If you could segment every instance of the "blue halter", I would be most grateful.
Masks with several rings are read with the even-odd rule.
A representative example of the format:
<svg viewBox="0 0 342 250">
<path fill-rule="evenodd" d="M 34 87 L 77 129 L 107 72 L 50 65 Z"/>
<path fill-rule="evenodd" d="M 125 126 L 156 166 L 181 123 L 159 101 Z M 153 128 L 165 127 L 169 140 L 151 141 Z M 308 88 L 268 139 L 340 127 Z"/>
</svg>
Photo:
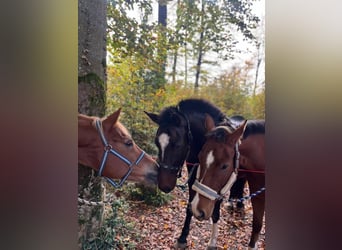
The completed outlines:
<svg viewBox="0 0 342 250">
<path fill-rule="evenodd" d="M 102 124 L 101 120 L 97 119 L 95 122 L 96 127 L 99 133 L 101 139 L 104 145 L 104 155 L 103 155 L 98 174 L 98 176 L 102 176 L 102 175 L 109 152 L 110 153 L 114 155 L 123 161 L 129 166 L 129 170 L 127 172 L 122 178 L 120 182 L 116 182 L 112 179 L 108 177 L 105 177 L 108 182 L 114 187 L 116 188 L 120 188 L 126 180 L 133 170 L 134 165 L 138 165 L 143 158 L 145 154 L 144 150 L 142 152 L 135 162 L 130 161 L 118 152 L 114 150 L 110 144 L 107 141 L 104 136 L 103 130 L 102 128 Z"/>
</svg>

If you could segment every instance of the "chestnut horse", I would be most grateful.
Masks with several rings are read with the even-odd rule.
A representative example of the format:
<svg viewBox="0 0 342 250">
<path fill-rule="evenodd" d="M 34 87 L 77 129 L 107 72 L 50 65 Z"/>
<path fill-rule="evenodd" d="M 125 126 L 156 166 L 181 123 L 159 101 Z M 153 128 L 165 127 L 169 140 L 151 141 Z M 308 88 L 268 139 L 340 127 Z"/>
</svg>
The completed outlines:
<svg viewBox="0 0 342 250">
<path fill-rule="evenodd" d="M 189 233 L 191 220 L 192 216 L 191 203 L 196 193 L 192 188 L 195 179 L 196 165 L 199 162 L 198 155 L 206 140 L 206 136 L 205 120 L 206 114 L 210 115 L 213 119 L 215 126 L 224 125 L 234 130 L 236 127 L 231 120 L 227 117 L 213 104 L 203 99 L 187 99 L 182 101 L 176 106 L 165 107 L 159 114 L 145 112 L 153 122 L 159 126 L 155 137 L 155 143 L 158 148 L 158 157 L 157 161 L 159 166 L 158 179 L 158 187 L 164 192 L 170 192 L 175 188 L 177 179 L 185 160 L 189 176 L 188 184 L 189 186 L 189 197 L 184 224 L 181 234 L 177 240 L 176 248 L 185 249 L 187 245 L 187 237 Z M 253 155 L 240 157 L 240 169 L 245 170 L 249 169 L 254 170 L 255 168 L 254 160 L 261 161 L 261 164 L 257 166 L 257 170 L 264 170 L 265 166 L 264 153 L 264 148 L 259 149 L 259 137 L 264 138 L 264 133 L 265 127 L 258 127 L 258 135 L 254 135 L 254 124 L 249 122 L 244 133 L 244 143 L 248 153 Z M 253 214 L 253 229 L 249 245 L 250 249 L 254 247 L 261 229 L 263 214 L 264 214 L 265 196 L 262 194 L 252 198 Z M 242 176 L 247 178 L 251 192 L 257 191 L 265 182 L 265 178 L 263 174 L 252 172 L 239 172 L 238 177 Z"/>
<path fill-rule="evenodd" d="M 252 154 L 258 155 L 254 162 L 256 169 L 263 164 L 260 160 L 259 149 L 254 149 L 254 152 L 248 152 L 253 148 L 242 142 L 241 147 L 239 138 L 243 135 L 247 120 L 241 126 L 234 131 L 225 126 L 215 126 L 213 119 L 207 115 L 205 122 L 205 126 L 207 130 L 207 139 L 199 154 L 199 168 L 196 174 L 196 179 L 192 187 L 196 193 L 191 203 L 191 207 L 194 217 L 200 220 L 207 220 L 211 217 L 213 222 L 212 227 L 212 232 L 208 247 L 207 249 L 217 249 L 216 245 L 218 233 L 218 227 L 217 223 L 220 217 L 220 205 L 224 197 L 230 193 L 230 189 L 236 178 L 240 161 L 245 158 Z M 262 221 L 263 217 L 256 218 L 258 224 L 262 225 Z M 263 148 L 263 139 L 258 143 L 258 147 Z M 256 204 L 256 209 L 260 209 L 263 215 L 264 209 Z M 252 185 L 265 185 L 262 182 Z M 261 121 L 252 121 L 255 123 L 264 123 Z M 260 213 L 253 213 L 255 215 Z"/>
<path fill-rule="evenodd" d="M 98 171 L 98 176 L 104 176 L 110 184 L 116 187 L 121 187 L 126 180 L 131 181 L 140 182 L 149 185 L 157 185 L 157 164 L 154 160 L 135 144 L 130 134 L 123 124 L 118 121 L 121 109 L 118 109 L 117 111 L 105 118 L 92 117 L 80 114 L 78 116 L 78 162 L 83 165 L 90 167 Z M 118 184 L 112 179 L 122 179 Z"/>
</svg>

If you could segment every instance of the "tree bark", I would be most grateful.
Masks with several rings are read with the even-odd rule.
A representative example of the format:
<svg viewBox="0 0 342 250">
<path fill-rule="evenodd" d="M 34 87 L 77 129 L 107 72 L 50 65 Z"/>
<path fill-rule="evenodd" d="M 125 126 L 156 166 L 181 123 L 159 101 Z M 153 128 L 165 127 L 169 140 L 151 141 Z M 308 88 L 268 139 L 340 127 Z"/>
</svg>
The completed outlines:
<svg viewBox="0 0 342 250">
<path fill-rule="evenodd" d="M 106 76 L 106 0 L 100 0 L 94 1 L 90 0 L 79 0 L 79 29 L 78 60 L 79 64 L 78 73 L 79 78 L 78 81 L 78 112 L 90 115 L 103 116 L 105 113 L 105 100 L 106 86 L 105 87 Z"/>
<path fill-rule="evenodd" d="M 78 13 L 78 71 L 78 112 L 84 114 L 97 116 L 101 117 L 105 115 L 106 91 L 106 29 L 107 25 L 106 18 L 106 0 L 79 0 Z M 83 244 L 82 240 L 86 240 L 96 231 L 101 224 L 103 211 L 100 207 L 92 207 L 79 204 L 78 211 L 79 221 L 84 221 L 79 223 L 79 245 L 81 249 Z M 99 178 L 95 178 L 96 175 L 92 169 L 84 166 L 78 165 L 78 192 L 80 197 L 85 199 L 102 200 L 102 195 L 101 182 Z"/>
</svg>

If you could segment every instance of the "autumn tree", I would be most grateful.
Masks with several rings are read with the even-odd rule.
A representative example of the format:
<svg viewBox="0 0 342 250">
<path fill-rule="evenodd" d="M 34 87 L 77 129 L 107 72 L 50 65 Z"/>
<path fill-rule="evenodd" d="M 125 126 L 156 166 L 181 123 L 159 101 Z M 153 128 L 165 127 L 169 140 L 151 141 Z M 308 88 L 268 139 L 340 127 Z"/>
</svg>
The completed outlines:
<svg viewBox="0 0 342 250">
<path fill-rule="evenodd" d="M 166 17 L 165 8 L 162 8 L 161 16 L 159 21 L 160 25 L 156 22 L 149 22 L 153 9 L 150 1 L 132 1 L 114 0 L 108 2 L 108 50 L 111 55 L 111 63 L 118 64 L 125 60 L 130 60 L 133 62 L 142 62 L 141 66 L 138 72 L 133 73 L 138 74 L 145 80 L 142 84 L 152 85 L 156 89 L 162 87 L 165 83 L 164 71 L 165 67 L 165 58 L 167 54 L 168 44 L 165 34 L 165 27 Z M 140 15 L 139 19 L 128 14 L 129 11 L 134 11 Z"/>
<path fill-rule="evenodd" d="M 203 64 L 216 64 L 218 60 L 213 60 L 209 58 L 219 58 L 227 60 L 233 57 L 233 52 L 237 51 L 236 46 L 237 41 L 234 35 L 236 31 L 241 32 L 246 39 L 254 40 L 253 31 L 258 21 L 258 17 L 252 14 L 251 9 L 252 1 L 245 1 L 241 0 L 233 1 L 229 0 L 221 1 L 188 0 L 180 2 L 177 6 L 177 20 L 175 28 L 174 39 L 182 43 L 185 48 L 184 57 L 188 57 L 187 50 L 192 50 L 192 55 L 196 62 L 194 67 L 195 73 L 195 79 L 194 86 L 196 90 L 199 86 L 199 83 L 203 69 Z M 175 71 L 175 66 L 177 62 L 178 50 L 174 55 L 173 74 Z"/>
</svg>

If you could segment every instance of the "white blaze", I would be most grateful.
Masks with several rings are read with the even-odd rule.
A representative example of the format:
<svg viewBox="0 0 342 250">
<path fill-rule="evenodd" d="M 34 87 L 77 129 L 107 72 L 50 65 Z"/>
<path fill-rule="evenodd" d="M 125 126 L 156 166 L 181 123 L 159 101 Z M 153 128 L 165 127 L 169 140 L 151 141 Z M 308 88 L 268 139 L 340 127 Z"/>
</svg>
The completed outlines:
<svg viewBox="0 0 342 250">
<path fill-rule="evenodd" d="M 199 211 L 198 213 L 197 207 L 199 200 L 199 196 L 197 192 L 195 195 L 195 196 L 192 201 L 191 204 L 192 211 L 195 216 L 199 216 Z"/>
<path fill-rule="evenodd" d="M 206 163 L 206 167 L 209 168 L 210 166 L 214 161 L 213 151 L 210 151 L 207 156 Z"/>
<path fill-rule="evenodd" d="M 165 149 L 169 143 L 169 139 L 170 139 L 169 135 L 165 134 L 167 133 L 163 133 L 159 136 L 158 140 L 161 147 L 162 160 L 161 158 L 162 161 L 164 157 L 164 153 Z"/>
</svg>

